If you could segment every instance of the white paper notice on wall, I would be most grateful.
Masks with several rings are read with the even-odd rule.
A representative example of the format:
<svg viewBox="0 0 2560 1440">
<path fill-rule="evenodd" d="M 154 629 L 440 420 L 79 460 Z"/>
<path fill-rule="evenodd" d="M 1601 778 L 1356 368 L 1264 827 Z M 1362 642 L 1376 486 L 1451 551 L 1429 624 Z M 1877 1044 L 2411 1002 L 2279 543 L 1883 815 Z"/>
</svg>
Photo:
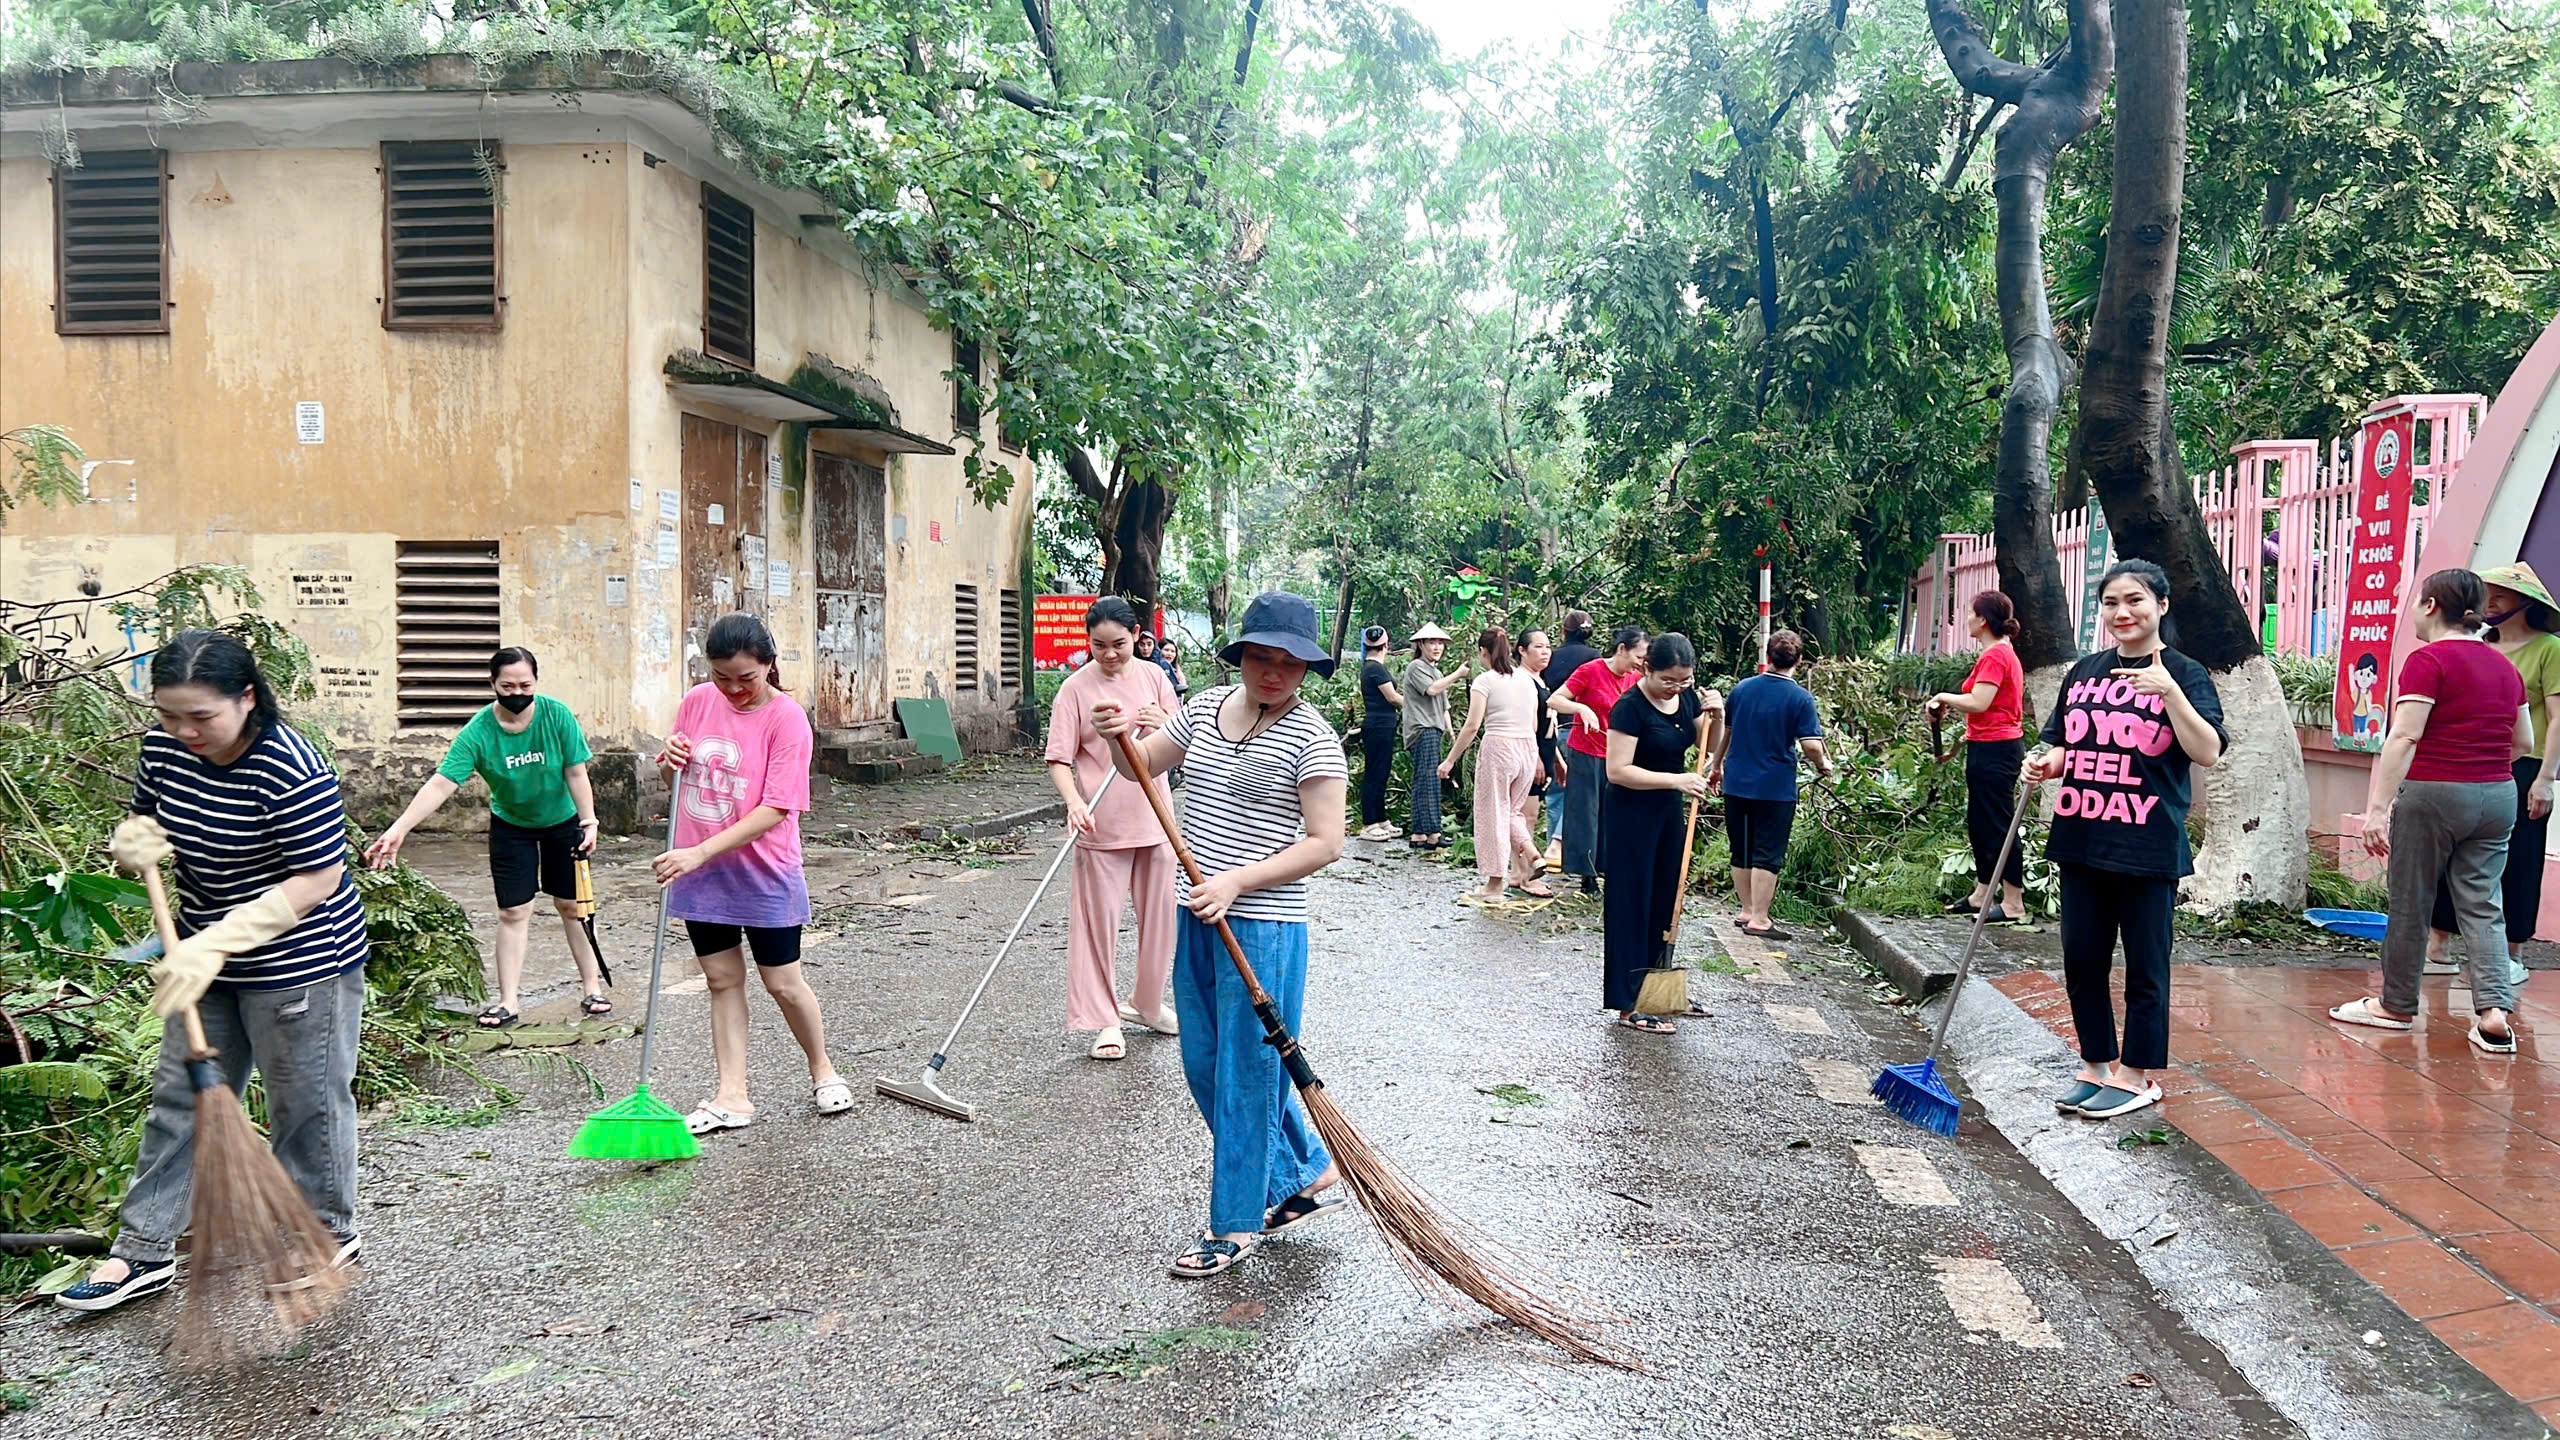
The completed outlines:
<svg viewBox="0 0 2560 1440">
<path fill-rule="evenodd" d="M 715 606 L 725 611 L 733 604 L 734 590 L 730 577 L 724 575 L 715 577 L 713 591 Z"/>
<path fill-rule="evenodd" d="M 305 445 L 317 445 L 325 442 L 325 418 L 323 405 L 316 401 L 301 401 L 294 405 L 295 428 L 298 442 Z"/>
<path fill-rule="evenodd" d="M 680 518 L 680 500 L 676 491 L 662 490 L 658 492 L 658 516 L 661 521 L 674 522 Z"/>
<path fill-rule="evenodd" d="M 768 450 L 766 470 L 767 482 L 770 489 L 778 491 L 784 489 L 783 462 L 779 448 Z"/>
<path fill-rule="evenodd" d="M 707 524 L 714 526 L 721 526 L 725 524 L 725 511 L 722 505 L 715 503 L 707 506 L 706 513 Z"/>
<path fill-rule="evenodd" d="M 769 563 L 767 592 L 772 599 L 786 599 L 791 597 L 792 575 L 791 567 L 788 562 L 776 560 Z"/>
<path fill-rule="evenodd" d="M 678 562 L 678 537 L 675 526 L 662 522 L 657 531 L 656 550 L 656 559 L 659 566 L 673 568 Z"/>
<path fill-rule="evenodd" d="M 634 477 L 629 480 L 630 509 L 638 513 L 645 508 L 645 495 L 646 487 L 641 479 Z"/>
<path fill-rule="evenodd" d="M 767 550 L 765 537 L 751 534 L 740 536 L 740 549 L 742 562 L 750 587 L 761 583 L 766 566 Z"/>
<path fill-rule="evenodd" d="M 608 607 L 618 608 L 628 606 L 629 578 L 625 575 L 614 574 L 605 576 L 605 602 Z"/>
</svg>

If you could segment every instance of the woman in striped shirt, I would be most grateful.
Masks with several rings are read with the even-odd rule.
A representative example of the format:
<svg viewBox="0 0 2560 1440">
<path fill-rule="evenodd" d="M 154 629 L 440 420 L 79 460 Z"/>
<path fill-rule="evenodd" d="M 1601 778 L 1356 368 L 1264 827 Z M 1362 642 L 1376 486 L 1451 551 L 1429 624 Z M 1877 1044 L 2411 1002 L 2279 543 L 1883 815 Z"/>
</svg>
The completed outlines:
<svg viewBox="0 0 2560 1440">
<path fill-rule="evenodd" d="M 175 854 L 180 940 L 154 967 L 154 1011 L 166 1021 L 150 1110 L 112 1255 L 83 1282 L 56 1297 L 68 1309 L 101 1311 L 168 1287 L 191 1200 L 195 1105 L 182 1012 L 194 1006 L 230 1084 L 243 1088 L 252 1069 L 263 1077 L 272 1149 L 339 1243 L 339 1264 L 355 1258 L 355 1071 L 367 949 L 364 911 L 348 875 L 346 823 L 337 776 L 313 746 L 284 722 L 270 686 L 244 644 L 226 633 L 191 629 L 158 650 L 150 667 L 159 725 L 142 739 L 132 816 L 119 826 L 111 847 L 117 861 L 138 873 Z"/>
<path fill-rule="evenodd" d="M 1334 730 L 1299 694 L 1309 669 L 1329 677 L 1335 664 L 1318 638 L 1314 607 L 1302 597 L 1266 593 L 1245 611 L 1240 639 L 1220 653 L 1222 661 L 1242 668 L 1242 684 L 1201 691 L 1163 729 L 1135 742 L 1151 774 L 1185 766 L 1184 837 L 1203 873 L 1202 884 L 1177 871 L 1178 925 L 1172 982 L 1185 1077 L 1213 1139 L 1209 1224 L 1169 1266 L 1177 1278 L 1202 1278 L 1228 1269 L 1267 1236 L 1331 1209 L 1338 1174 L 1293 1094 L 1215 927 L 1226 921 L 1287 1026 L 1298 1026 L 1308 961 L 1306 877 L 1338 858 L 1344 844 L 1347 767 Z M 1108 742 L 1133 732 L 1140 717 L 1107 700 L 1092 710 L 1093 725 Z M 1115 743 L 1114 766 L 1135 779 Z"/>
</svg>

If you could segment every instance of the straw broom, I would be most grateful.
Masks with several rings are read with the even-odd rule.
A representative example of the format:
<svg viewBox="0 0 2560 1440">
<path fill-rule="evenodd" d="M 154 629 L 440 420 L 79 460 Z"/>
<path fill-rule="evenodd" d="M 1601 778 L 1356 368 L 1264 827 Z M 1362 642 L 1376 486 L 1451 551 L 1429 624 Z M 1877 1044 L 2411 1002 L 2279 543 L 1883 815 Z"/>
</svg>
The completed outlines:
<svg viewBox="0 0 2560 1440">
<path fill-rule="evenodd" d="M 324 1317 L 343 1297 L 351 1274 L 335 1263 L 337 1242 L 252 1125 L 238 1096 L 225 1081 L 195 1006 L 183 1012 L 189 1048 L 188 1072 L 196 1092 L 190 1262 L 184 1309 L 171 1350 L 183 1362 L 204 1367 L 231 1362 L 279 1344 Z M 164 950 L 174 950 L 180 942 L 162 878 L 155 866 L 142 875 Z"/>
<path fill-rule="evenodd" d="M 1352 1192 L 1377 1226 L 1397 1259 L 1422 1288 L 1446 1298 L 1463 1296 L 1576 1359 L 1640 1372 L 1644 1366 L 1602 1339 L 1596 1325 L 1532 1289 L 1487 1236 L 1443 1208 L 1368 1141 L 1335 1102 L 1278 1013 L 1226 920 L 1215 925 L 1277 1056 L 1299 1094 L 1304 1109 Z M 1117 739 L 1121 754 L 1147 798 L 1192 886 L 1204 884 L 1204 874 L 1183 839 L 1164 795 L 1151 785 L 1145 760 L 1125 733 Z"/>
</svg>

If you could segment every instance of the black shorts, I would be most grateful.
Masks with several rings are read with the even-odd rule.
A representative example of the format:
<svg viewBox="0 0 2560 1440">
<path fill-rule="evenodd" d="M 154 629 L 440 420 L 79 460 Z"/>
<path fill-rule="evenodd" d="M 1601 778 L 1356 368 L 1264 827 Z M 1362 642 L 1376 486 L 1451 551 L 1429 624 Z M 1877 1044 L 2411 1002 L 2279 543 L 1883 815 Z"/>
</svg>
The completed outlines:
<svg viewBox="0 0 2560 1440">
<path fill-rule="evenodd" d="M 488 839 L 490 869 L 498 906 L 504 910 L 526 905 L 540 892 L 561 899 L 576 899 L 575 865 L 583 827 L 575 819 L 552 827 L 536 829 L 516 826 L 492 815 Z"/>
<path fill-rule="evenodd" d="M 799 963 L 802 957 L 802 926 L 768 927 L 740 926 L 688 920 L 684 924 L 697 957 L 719 953 L 746 945 L 758 967 L 779 967 Z"/>
<path fill-rule="evenodd" d="M 1783 869 L 1798 802 L 1753 799 L 1729 795 L 1724 803 L 1732 867 L 1777 873 Z"/>
</svg>

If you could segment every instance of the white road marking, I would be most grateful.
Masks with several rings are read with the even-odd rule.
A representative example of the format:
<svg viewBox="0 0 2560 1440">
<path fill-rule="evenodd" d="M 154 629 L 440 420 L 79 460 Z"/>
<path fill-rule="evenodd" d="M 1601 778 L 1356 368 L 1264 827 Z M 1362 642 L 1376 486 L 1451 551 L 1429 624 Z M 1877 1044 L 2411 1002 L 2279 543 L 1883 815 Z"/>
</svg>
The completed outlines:
<svg viewBox="0 0 2560 1440">
<path fill-rule="evenodd" d="M 1829 1035 L 1833 1033 L 1817 1011 L 1806 1007 L 1767 1003 L 1764 1008 L 1773 1025 L 1781 1030 L 1793 1033 L 1815 1035 Z"/>
<path fill-rule="evenodd" d="M 1936 1279 L 1957 1321 L 1969 1332 L 1992 1335 L 2026 1349 L 2060 1350 L 2063 1345 L 2013 1274 L 1997 1258 L 1955 1258 L 1928 1256 L 1927 1260 L 1938 1272 Z"/>
<path fill-rule="evenodd" d="M 1876 1106 L 1881 1103 L 1870 1093 L 1872 1078 L 1854 1063 L 1837 1059 L 1805 1058 L 1798 1061 L 1799 1066 L 1808 1074 L 1819 1098 L 1834 1104 L 1854 1106 Z"/>
<path fill-rule="evenodd" d="M 1924 1152 L 1915 1148 L 1881 1145 L 1854 1145 L 1852 1150 L 1886 1202 L 1896 1206 L 1955 1206 L 1959 1202 Z"/>
<path fill-rule="evenodd" d="M 1786 951 L 1767 949 L 1763 943 L 1752 941 L 1726 916 L 1715 914 L 1704 917 L 1703 922 L 1727 957 L 1744 971 L 1746 980 L 1764 984 L 1793 984 L 1793 978 L 1782 964 Z"/>
</svg>

